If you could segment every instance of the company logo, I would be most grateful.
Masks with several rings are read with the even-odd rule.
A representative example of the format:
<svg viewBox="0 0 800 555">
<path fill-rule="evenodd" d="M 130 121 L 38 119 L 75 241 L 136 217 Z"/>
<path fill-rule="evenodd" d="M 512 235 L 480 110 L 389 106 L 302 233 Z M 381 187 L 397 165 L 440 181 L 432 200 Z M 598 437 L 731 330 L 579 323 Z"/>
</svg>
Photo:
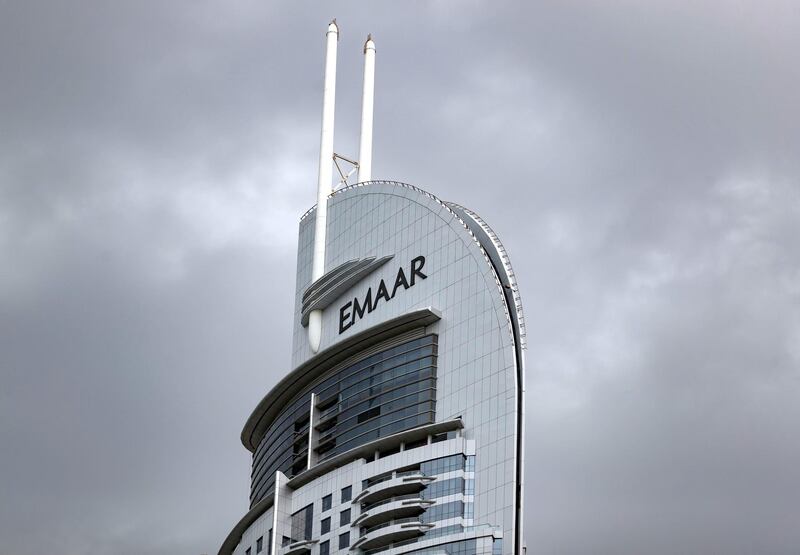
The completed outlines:
<svg viewBox="0 0 800 555">
<path fill-rule="evenodd" d="M 394 298 L 401 286 L 404 290 L 414 286 L 418 278 L 424 280 L 428 276 L 422 272 L 425 262 L 425 256 L 418 256 L 410 261 L 410 270 L 407 275 L 402 266 L 398 270 L 391 292 L 382 278 L 373 297 L 373 290 L 371 286 L 362 300 L 355 298 L 341 307 L 339 313 L 339 334 L 343 333 L 365 315 L 371 313 L 382 299 L 387 302 Z"/>
</svg>

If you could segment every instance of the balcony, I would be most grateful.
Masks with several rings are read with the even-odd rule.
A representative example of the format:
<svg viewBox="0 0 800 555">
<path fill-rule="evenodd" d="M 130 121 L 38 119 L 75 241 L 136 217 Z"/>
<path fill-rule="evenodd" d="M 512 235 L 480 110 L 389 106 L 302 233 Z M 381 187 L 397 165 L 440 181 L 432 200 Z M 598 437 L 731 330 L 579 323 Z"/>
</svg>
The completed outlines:
<svg viewBox="0 0 800 555">
<path fill-rule="evenodd" d="M 340 412 L 338 403 L 330 407 L 320 411 L 318 415 L 318 422 L 324 421 L 328 418 L 336 415 Z"/>
<path fill-rule="evenodd" d="M 336 427 L 333 427 L 325 431 L 319 435 L 317 439 L 318 445 L 321 445 L 336 437 L 339 432 Z"/>
<path fill-rule="evenodd" d="M 411 493 L 374 502 L 364 507 L 359 516 L 353 523 L 354 526 L 367 527 L 371 527 L 382 522 L 420 515 L 429 506 L 435 503 L 434 501 L 421 498 L 419 493 Z"/>
<path fill-rule="evenodd" d="M 390 521 L 375 525 L 364 529 L 358 540 L 353 543 L 351 550 L 358 549 L 365 550 L 379 548 L 393 543 L 410 539 L 420 536 L 427 530 L 433 527 L 433 524 L 425 524 L 416 517 L 409 517 Z"/>
<path fill-rule="evenodd" d="M 315 426 L 315 429 L 320 432 L 324 432 L 335 426 L 338 422 L 338 417 L 339 413 L 335 411 L 335 413 L 327 417 L 323 420 L 319 420 Z"/>
<path fill-rule="evenodd" d="M 318 542 L 315 540 L 304 540 L 296 542 L 290 544 L 281 551 L 282 555 L 309 555 L 311 552 L 311 547 Z"/>
<path fill-rule="evenodd" d="M 437 478 L 424 475 L 420 470 L 406 471 L 408 472 L 395 473 L 391 478 L 387 478 L 372 484 L 361 492 L 353 501 L 353 503 L 364 503 L 371 504 L 375 502 L 407 494 L 415 493 L 420 491 L 428 484 Z"/>
<path fill-rule="evenodd" d="M 307 439 L 309 431 L 307 427 L 301 430 L 297 430 L 293 432 L 293 443 L 296 443 L 304 439 Z"/>
</svg>

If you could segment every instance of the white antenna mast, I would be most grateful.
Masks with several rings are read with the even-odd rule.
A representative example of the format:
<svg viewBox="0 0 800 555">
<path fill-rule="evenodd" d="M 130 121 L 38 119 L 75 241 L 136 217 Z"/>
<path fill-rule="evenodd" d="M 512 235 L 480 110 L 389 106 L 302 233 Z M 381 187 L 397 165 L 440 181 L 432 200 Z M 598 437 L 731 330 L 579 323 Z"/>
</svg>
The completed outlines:
<svg viewBox="0 0 800 555">
<path fill-rule="evenodd" d="M 370 33 L 364 45 L 364 74 L 362 96 L 362 109 L 360 142 L 358 164 L 358 182 L 370 181 L 372 177 L 372 154 L 373 120 L 375 64 L 375 45 Z"/>
<path fill-rule="evenodd" d="M 332 183 L 333 163 L 341 176 L 341 184 L 346 185 L 348 177 L 357 169 L 359 182 L 371 181 L 375 59 L 375 45 L 370 34 L 364 45 L 364 78 L 362 94 L 362 107 L 359 158 L 357 162 L 335 153 L 333 149 L 336 75 L 336 62 L 339 30 L 335 19 L 329 24 L 326 36 L 326 56 L 324 82 L 322 119 L 314 243 L 311 281 L 316 281 L 325 274 L 325 256 L 328 198 L 333 191 Z M 322 310 L 314 310 L 309 314 L 308 331 L 308 339 L 312 352 L 317 353 L 321 344 L 322 326 Z M 353 168 L 346 174 L 339 163 L 340 160 L 349 163 Z"/>
<path fill-rule="evenodd" d="M 312 282 L 323 276 L 325 271 L 325 254 L 327 215 L 327 200 L 332 191 L 332 176 L 335 98 L 337 45 L 338 41 L 338 28 L 335 19 L 329 24 L 326 36 L 327 40 L 323 98 L 322 124 L 320 144 L 320 150 L 313 258 L 312 267 Z M 315 354 L 318 350 L 320 345 L 322 329 L 322 310 L 315 310 L 310 313 L 308 329 L 308 336 L 311 349 Z"/>
</svg>

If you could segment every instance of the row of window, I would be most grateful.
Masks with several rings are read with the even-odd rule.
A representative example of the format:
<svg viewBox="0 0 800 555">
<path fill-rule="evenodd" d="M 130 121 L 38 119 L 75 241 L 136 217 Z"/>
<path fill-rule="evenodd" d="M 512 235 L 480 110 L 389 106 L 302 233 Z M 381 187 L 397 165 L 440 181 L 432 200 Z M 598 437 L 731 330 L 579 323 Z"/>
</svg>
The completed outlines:
<svg viewBox="0 0 800 555">
<path fill-rule="evenodd" d="M 347 509 L 340 512 L 339 519 L 339 526 L 344 526 L 350 524 L 351 520 L 351 509 Z M 323 535 L 329 533 L 331 529 L 331 517 L 326 517 L 321 520 L 320 534 Z"/>
<path fill-rule="evenodd" d="M 381 422 L 379 426 L 371 429 L 352 439 L 337 445 L 331 450 L 320 456 L 320 460 L 322 460 L 377 439 L 416 427 L 433 423 L 435 418 L 435 414 L 434 410 L 430 410 L 398 420 L 393 421 L 385 424 Z M 413 406 L 411 412 L 419 409 Z"/>
<path fill-rule="evenodd" d="M 474 479 L 457 477 L 435 482 L 427 486 L 419 495 L 425 499 L 433 499 L 460 493 L 474 494 Z M 440 505 L 435 505 L 426 511 L 419 517 L 422 522 L 428 523 L 460 517 L 471 519 L 473 515 L 473 506 L 471 502 L 454 501 Z M 313 531 L 313 503 L 296 512 L 292 515 L 290 536 L 282 536 L 282 547 L 295 542 L 312 539 Z M 430 476 L 468 468 L 474 471 L 474 456 L 466 457 L 459 454 L 423 462 L 419 466 L 420 470 Z M 351 523 L 352 514 L 351 509 L 347 508 L 339 512 L 339 526 L 346 526 Z M 331 515 L 322 519 L 320 523 L 320 534 L 325 535 L 331 532 Z M 340 491 L 340 503 L 346 503 L 352 500 L 352 486 L 347 486 Z M 344 532 L 338 536 L 339 549 L 349 548 L 350 532 Z M 322 498 L 321 507 L 322 512 L 332 509 L 333 495 L 328 493 Z M 320 555 L 330 555 L 330 539 L 319 543 Z M 383 475 L 364 480 L 364 488 L 387 478 Z M 425 535 L 430 538 L 447 532 L 453 527 L 435 529 Z M 264 544 L 263 536 L 256 541 L 256 554 L 262 553 Z M 271 551 L 272 529 L 268 532 L 267 549 Z M 389 499 L 368 506 L 362 505 L 362 511 L 376 505 L 392 501 Z M 246 555 L 252 555 L 252 548 L 248 547 L 245 551 Z M 363 527 L 359 530 L 362 535 L 368 531 Z M 392 524 L 387 522 L 379 527 Z M 395 474 L 389 473 L 389 478 Z"/>
<path fill-rule="evenodd" d="M 341 490 L 340 495 L 340 503 L 350 502 L 352 498 L 352 486 L 347 486 Z M 322 499 L 322 510 L 323 512 L 331 509 L 332 505 L 332 494 L 326 494 Z"/>
<path fill-rule="evenodd" d="M 342 427 L 346 425 L 351 425 L 353 420 L 359 423 L 379 414 L 389 412 L 405 404 L 410 404 L 416 400 L 408 398 L 417 396 L 416 402 L 434 399 L 432 393 L 436 390 L 432 387 L 424 387 L 429 384 L 425 381 L 421 385 L 417 382 L 407 385 L 398 386 L 390 391 L 391 395 L 382 394 L 363 401 L 351 408 L 336 414 L 332 419 L 323 422 L 317 427 L 322 433 L 334 426 Z"/>
<path fill-rule="evenodd" d="M 402 365 L 412 360 L 419 358 L 420 354 L 427 355 L 435 353 L 430 349 L 425 348 L 436 344 L 437 335 L 429 335 L 412 340 L 370 356 L 338 372 L 336 376 L 324 381 L 316 388 L 319 393 L 319 398 L 324 401 L 337 396 L 341 389 L 347 388 L 361 380 L 364 375 L 368 375 Z"/>
<path fill-rule="evenodd" d="M 432 476 L 458 470 L 465 470 L 467 457 L 461 454 L 457 454 L 440 458 L 424 462 L 419 465 L 422 473 L 428 476 Z"/>
<path fill-rule="evenodd" d="M 459 500 L 439 505 L 435 505 L 428 509 L 420 515 L 420 520 L 424 523 L 429 523 L 454 518 L 463 517 L 464 511 L 464 502 Z"/>
<path fill-rule="evenodd" d="M 338 370 L 318 383 L 307 388 L 291 401 L 269 427 L 254 452 L 251 479 L 251 507 L 274 491 L 275 471 L 279 470 L 291 478 L 306 469 L 308 454 L 309 405 L 312 392 L 318 392 L 317 398 L 322 399 L 319 409 L 329 413 L 333 405 L 336 412 L 354 409 L 342 415 L 338 423 L 340 428 L 329 431 L 321 430 L 320 461 L 383 436 L 434 421 L 436 335 L 427 335 L 384 350 Z M 337 426 L 337 414 L 329 420 L 328 428 Z"/>
<path fill-rule="evenodd" d="M 435 401 L 428 401 L 420 403 L 415 403 L 390 413 L 376 417 L 362 424 L 358 424 L 341 433 L 334 433 L 325 447 L 321 445 L 317 450 L 322 459 L 338 454 L 371 440 L 386 436 L 415 426 L 409 425 L 409 421 L 417 422 L 417 416 L 423 416 L 422 423 L 433 423 L 432 415 L 435 409 Z"/>
<path fill-rule="evenodd" d="M 292 515 L 293 531 L 295 527 L 295 519 L 297 519 L 297 525 L 298 530 L 302 526 L 303 535 L 301 539 L 310 540 L 312 536 L 313 503 Z M 347 508 L 339 513 L 339 526 L 345 526 L 351 523 L 351 509 Z M 347 486 L 340 491 L 340 503 L 346 503 L 352 500 L 352 486 Z M 323 535 L 331 532 L 331 516 L 323 518 L 320 522 L 320 534 Z M 333 494 L 327 494 L 322 499 L 321 513 L 332 509 L 333 499 Z M 340 535 L 340 547 L 343 540 L 343 536 L 347 535 L 346 541 L 349 546 L 349 533 Z M 325 549 L 330 548 L 327 541 L 320 544 L 321 553 L 325 552 L 322 546 L 326 545 Z M 293 534 L 292 541 L 299 541 Z"/>
<path fill-rule="evenodd" d="M 431 360 L 424 368 L 404 369 L 402 374 L 362 390 L 352 399 L 354 403 L 351 410 L 343 410 L 321 425 L 320 444 L 316 451 L 325 457 L 334 455 L 378 437 L 373 431 L 380 427 L 425 412 L 434 411 L 435 393 L 435 368 Z"/>
<path fill-rule="evenodd" d="M 390 549 L 428 540 L 448 535 L 459 533 L 463 531 L 463 527 L 460 525 L 452 525 L 444 527 L 436 527 L 424 533 L 423 535 L 376 548 L 368 550 L 363 552 L 363 555 L 371 555 L 389 550 Z"/>
<path fill-rule="evenodd" d="M 350 532 L 346 532 L 339 535 L 338 540 L 338 549 L 342 550 L 348 548 L 350 544 Z M 319 555 L 330 555 L 330 540 L 326 540 L 319 543 Z"/>
<path fill-rule="evenodd" d="M 432 476 L 458 470 L 464 470 L 467 472 L 474 472 L 474 456 L 465 456 L 461 454 L 457 454 L 423 462 L 417 465 L 401 468 L 395 472 L 402 472 L 418 470 L 423 474 L 427 476 Z M 366 489 L 372 485 L 393 478 L 395 471 L 373 476 L 362 481 L 362 488 Z M 456 437 L 456 432 L 448 432 L 445 434 L 441 434 L 441 438 L 447 438 Z M 435 442 L 434 437 L 431 442 Z M 406 446 L 406 450 L 410 447 Z M 420 446 L 427 444 L 423 443 Z"/>
<path fill-rule="evenodd" d="M 436 481 L 430 484 L 420 493 L 420 497 L 424 499 L 435 499 L 441 497 L 445 497 L 449 495 L 462 494 L 464 493 L 464 479 L 460 477 L 440 481 Z"/>
<path fill-rule="evenodd" d="M 375 530 L 397 524 L 419 520 L 421 522 L 427 524 L 443 520 L 462 517 L 464 516 L 464 503 L 460 500 L 433 506 L 426 510 L 418 517 L 411 517 L 395 519 L 371 526 L 364 526 L 359 528 L 360 535 L 363 536 Z"/>
<path fill-rule="evenodd" d="M 375 406 L 361 412 L 353 417 L 335 424 L 320 434 L 320 451 L 322 446 L 329 438 L 344 441 L 354 437 L 370 427 L 374 427 L 378 417 L 383 415 L 382 422 L 388 422 L 386 415 L 392 414 L 397 415 L 405 408 L 425 405 L 432 408 L 435 397 L 435 382 L 432 376 L 427 376 L 432 379 L 421 379 L 404 387 L 395 389 L 385 395 L 381 395 L 376 401 Z M 395 421 L 400 417 L 394 416 Z"/>
<path fill-rule="evenodd" d="M 457 454 L 420 463 L 416 468 L 425 475 L 432 476 L 462 469 L 468 472 L 475 472 L 475 457 Z M 425 499 L 433 499 L 459 493 L 474 494 L 474 479 L 457 477 L 446 480 L 434 482 L 426 487 L 419 495 Z M 472 502 L 455 501 L 441 505 L 435 505 L 419 516 L 420 520 L 427 523 L 459 517 L 471 519 L 473 510 Z M 282 541 L 283 546 L 296 542 L 311 539 L 313 534 L 313 503 L 292 514 L 290 536 L 283 536 Z M 351 523 L 352 514 L 351 509 L 347 508 L 339 512 L 339 526 L 345 526 Z M 352 486 L 347 486 L 340 491 L 340 504 L 352 501 Z M 333 494 L 326 494 L 321 501 L 321 512 L 331 510 L 333 505 Z M 350 542 L 350 532 L 344 532 L 338 536 L 338 549 L 346 549 Z M 394 472 L 364 480 L 363 485 L 365 487 L 392 477 Z M 330 533 L 332 516 L 321 519 L 321 535 Z M 330 555 L 330 539 L 319 543 L 320 555 Z M 264 536 L 257 538 L 255 555 L 264 552 Z M 426 534 L 427 538 L 447 532 L 453 526 L 434 530 Z M 269 555 L 271 555 L 272 534 L 273 530 L 269 530 L 266 544 Z M 409 443 L 406 448 L 427 445 L 428 437 L 416 444 Z M 245 550 L 245 555 L 253 555 L 251 546 Z M 361 534 L 365 533 L 366 529 L 362 527 Z M 362 505 L 362 510 L 369 508 Z M 446 439 L 447 435 L 441 434 Z"/>
<path fill-rule="evenodd" d="M 418 494 L 405 494 L 376 501 L 369 503 L 361 503 L 361 512 L 363 513 L 376 507 L 417 496 L 422 499 L 430 500 L 457 494 L 465 494 L 465 480 L 459 477 L 447 480 L 434 482 L 426 487 Z"/>
<path fill-rule="evenodd" d="M 279 470 L 290 477 L 295 474 L 293 467 L 299 459 L 303 470 L 307 456 L 307 438 L 304 445 L 295 445 L 295 440 L 304 432 L 308 431 L 308 419 L 311 393 L 309 392 L 290 404 L 270 427 L 259 444 L 253 456 L 253 460 L 251 476 L 251 506 L 271 492 L 274 486 L 275 471 Z"/>
<path fill-rule="evenodd" d="M 256 544 L 256 549 L 255 553 L 258 554 L 262 553 L 264 549 L 264 537 L 262 536 L 257 539 Z M 268 533 L 268 536 L 266 544 L 267 546 L 267 555 L 271 555 L 272 551 L 271 547 L 272 545 L 272 534 L 273 532 L 271 528 Z M 245 549 L 245 555 L 252 555 L 252 546 Z"/>
<path fill-rule="evenodd" d="M 438 545 L 433 547 L 412 551 L 408 555 L 474 555 L 477 551 L 477 540 L 473 539 Z"/>
<path fill-rule="evenodd" d="M 390 388 L 393 384 L 405 377 L 412 376 L 422 369 L 434 366 L 437 357 L 431 356 L 424 356 L 420 353 L 421 358 L 411 361 L 399 366 L 384 370 L 380 373 L 365 378 L 357 384 L 341 391 L 336 397 L 339 404 L 339 409 L 343 411 L 354 406 L 362 401 Z"/>
</svg>

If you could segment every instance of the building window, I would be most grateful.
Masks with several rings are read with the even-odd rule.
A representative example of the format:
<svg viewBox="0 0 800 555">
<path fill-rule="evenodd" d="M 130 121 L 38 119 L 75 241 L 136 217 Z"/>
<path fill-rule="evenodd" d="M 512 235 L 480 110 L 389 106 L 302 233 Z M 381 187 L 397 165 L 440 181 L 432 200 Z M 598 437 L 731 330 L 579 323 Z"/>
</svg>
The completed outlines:
<svg viewBox="0 0 800 555">
<path fill-rule="evenodd" d="M 322 511 L 326 511 L 330 509 L 331 509 L 332 503 L 332 496 L 333 495 L 329 494 L 322 498 Z"/>
<path fill-rule="evenodd" d="M 362 489 L 365 489 L 369 487 L 374 484 L 391 479 L 393 476 L 393 472 L 388 472 L 383 474 L 366 479 L 362 481 Z"/>
<path fill-rule="evenodd" d="M 435 505 L 423 513 L 419 518 L 424 523 L 430 523 L 458 517 L 463 517 L 464 513 L 464 503 L 461 501 L 455 501 L 439 505 Z"/>
<path fill-rule="evenodd" d="M 321 543 L 320 542 L 320 546 L 319 555 L 329 555 L 330 551 L 330 542 L 327 540 Z"/>
<path fill-rule="evenodd" d="M 417 448 L 422 447 L 427 445 L 428 441 L 427 437 L 416 441 L 405 442 L 404 446 L 404 450 L 408 450 Z"/>
<path fill-rule="evenodd" d="M 475 470 L 475 457 L 474 455 L 472 456 L 467 456 L 466 458 L 465 471 L 470 472 L 474 472 Z"/>
<path fill-rule="evenodd" d="M 434 499 L 456 494 L 464 493 L 465 487 L 465 480 L 459 477 L 446 480 L 438 480 L 432 483 L 428 486 L 419 494 L 422 499 Z"/>
<path fill-rule="evenodd" d="M 352 488 L 351 486 L 347 486 L 341 490 L 341 501 L 342 503 L 350 501 L 352 498 Z"/>
<path fill-rule="evenodd" d="M 340 515 L 340 526 L 342 526 L 346 525 L 350 523 L 351 515 L 351 511 L 352 510 L 348 509 L 346 510 L 341 512 Z"/>
<path fill-rule="evenodd" d="M 432 460 L 421 463 L 421 469 L 422 473 L 428 476 L 432 476 L 458 470 L 463 470 L 465 466 L 465 457 L 459 454 Z"/>
<path fill-rule="evenodd" d="M 394 447 L 386 450 L 380 451 L 379 450 L 378 458 L 382 458 L 390 456 L 396 454 L 400 452 L 400 446 L 398 445 Z"/>
<path fill-rule="evenodd" d="M 379 406 L 370 408 L 369 409 L 358 414 L 357 419 L 357 423 L 362 423 L 375 417 L 380 415 L 381 408 L 382 407 Z"/>
<path fill-rule="evenodd" d="M 344 549 L 349 547 L 349 532 L 348 532 L 341 534 L 339 537 L 339 549 Z"/>
<path fill-rule="evenodd" d="M 291 524 L 291 538 L 292 542 L 296 542 L 306 540 L 310 540 L 312 536 L 313 516 L 313 503 L 298 511 L 292 515 Z"/>
<path fill-rule="evenodd" d="M 272 547 L 273 529 L 270 529 L 268 533 L 267 547 L 267 551 L 269 555 L 272 555 L 272 551 L 273 549 Z"/>
<path fill-rule="evenodd" d="M 446 433 L 441 433 L 439 434 L 433 435 L 431 439 L 431 443 L 436 443 L 440 442 L 445 441 L 448 439 Z"/>
<path fill-rule="evenodd" d="M 251 555 L 251 547 L 248 547 L 245 552 L 245 555 Z"/>
<path fill-rule="evenodd" d="M 263 536 L 257 539 L 256 546 L 256 553 L 261 553 L 263 549 Z"/>
<path fill-rule="evenodd" d="M 330 517 L 327 517 L 321 520 L 321 534 L 325 534 L 330 532 L 331 525 L 331 521 Z"/>
<path fill-rule="evenodd" d="M 316 395 L 316 408 L 322 411 L 330 431 L 317 437 L 320 441 L 314 446 L 320 462 L 368 442 L 435 421 L 436 379 L 438 355 L 437 335 L 427 335 L 381 350 L 335 371 L 321 383 L 307 386 L 291 403 L 287 403 L 264 433 L 253 455 L 250 500 L 251 508 L 263 499 L 274 494 L 276 470 L 282 471 L 290 478 L 306 470 L 309 442 L 297 432 L 305 432 L 309 425 L 309 405 L 313 391 Z"/>
</svg>

